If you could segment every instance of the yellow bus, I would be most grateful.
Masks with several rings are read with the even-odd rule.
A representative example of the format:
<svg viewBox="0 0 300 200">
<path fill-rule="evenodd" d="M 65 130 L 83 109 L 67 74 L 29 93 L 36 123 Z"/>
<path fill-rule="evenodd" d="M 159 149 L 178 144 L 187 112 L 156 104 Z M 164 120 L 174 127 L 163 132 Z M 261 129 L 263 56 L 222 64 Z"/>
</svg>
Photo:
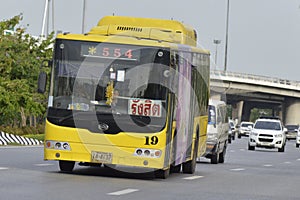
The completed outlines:
<svg viewBox="0 0 300 200">
<path fill-rule="evenodd" d="M 153 171 L 156 177 L 165 178 L 172 172 L 194 173 L 196 166 L 196 158 L 203 155 L 206 149 L 206 132 L 208 116 L 209 80 L 209 51 L 198 48 L 196 44 L 197 38 L 195 30 L 177 21 L 146 18 L 115 16 L 106 16 L 93 28 L 87 34 L 74 34 L 66 33 L 58 34 L 55 41 L 50 84 L 48 106 L 45 129 L 44 160 L 57 160 L 61 171 L 71 172 L 76 162 L 87 165 L 94 165 L 115 166 L 139 168 Z M 46 77 L 41 75 L 39 79 L 39 91 L 44 93 Z"/>
</svg>

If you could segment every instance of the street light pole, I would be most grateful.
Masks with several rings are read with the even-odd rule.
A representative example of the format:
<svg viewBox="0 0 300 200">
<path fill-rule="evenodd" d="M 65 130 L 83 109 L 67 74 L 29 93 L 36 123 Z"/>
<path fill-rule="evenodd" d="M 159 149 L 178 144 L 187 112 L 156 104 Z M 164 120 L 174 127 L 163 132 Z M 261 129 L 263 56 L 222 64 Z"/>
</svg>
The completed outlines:
<svg viewBox="0 0 300 200">
<path fill-rule="evenodd" d="M 44 13 L 42 25 L 41 36 L 43 37 L 46 35 L 44 35 L 46 23 L 47 16 L 48 6 L 48 0 L 45 0 L 45 4 Z"/>
<path fill-rule="evenodd" d="M 227 69 L 227 56 L 228 52 L 227 54 L 228 48 L 228 35 L 229 19 L 229 0 L 227 0 L 227 10 L 226 25 L 226 34 L 225 38 L 226 36 L 225 41 L 225 58 L 224 67 L 224 71 L 228 70 Z"/>
<path fill-rule="evenodd" d="M 86 0 L 83 0 L 83 6 L 82 21 L 82 34 L 84 34 L 85 30 L 85 24 L 86 10 Z"/>
<path fill-rule="evenodd" d="M 218 44 L 222 43 L 221 42 L 221 40 L 215 39 L 213 41 L 216 46 L 215 55 L 215 63 L 217 67 L 217 56 Z"/>
<path fill-rule="evenodd" d="M 54 0 L 52 0 L 52 31 L 54 32 L 55 25 L 54 22 L 55 18 L 54 20 Z"/>
<path fill-rule="evenodd" d="M 49 31 L 50 27 L 49 29 L 50 19 L 50 4 L 51 0 L 45 0 L 45 4 L 43 20 L 41 34 L 42 37 L 46 37 L 49 35 Z M 52 20 L 51 18 L 52 22 L 52 31 L 54 31 L 54 0 L 52 0 Z"/>
</svg>

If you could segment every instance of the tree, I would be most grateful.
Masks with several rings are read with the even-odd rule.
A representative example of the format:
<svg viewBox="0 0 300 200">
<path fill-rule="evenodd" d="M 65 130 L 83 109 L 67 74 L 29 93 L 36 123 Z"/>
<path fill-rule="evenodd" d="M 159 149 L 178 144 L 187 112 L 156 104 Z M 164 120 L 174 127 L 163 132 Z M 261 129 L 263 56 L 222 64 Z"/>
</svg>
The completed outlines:
<svg viewBox="0 0 300 200">
<path fill-rule="evenodd" d="M 250 121 L 255 122 L 255 120 L 259 118 L 261 116 L 272 116 L 272 109 L 263 109 L 253 108 L 251 111 L 250 117 Z"/>
<path fill-rule="evenodd" d="M 37 93 L 37 81 L 41 63 L 46 59 L 50 59 L 52 55 L 53 33 L 46 38 L 34 37 L 26 33 L 26 29 L 19 26 L 19 22 L 23 19 L 21 14 L 8 20 L 0 21 L 0 75 L 1 73 L 0 82 L 0 123 L 3 125 L 9 125 L 26 126 L 29 118 L 33 116 L 35 117 L 44 115 L 46 108 L 45 101 L 46 103 L 46 96 Z M 13 30 L 12 34 L 6 34 L 7 30 Z"/>
</svg>

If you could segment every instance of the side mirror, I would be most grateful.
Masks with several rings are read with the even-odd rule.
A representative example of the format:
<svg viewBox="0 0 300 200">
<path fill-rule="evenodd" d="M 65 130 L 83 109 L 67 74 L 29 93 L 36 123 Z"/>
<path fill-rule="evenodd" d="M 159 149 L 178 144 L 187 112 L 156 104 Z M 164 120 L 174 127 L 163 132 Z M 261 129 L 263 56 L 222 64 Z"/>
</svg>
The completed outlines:
<svg viewBox="0 0 300 200">
<path fill-rule="evenodd" d="M 46 72 L 45 72 L 42 70 L 39 75 L 38 80 L 38 88 L 37 92 L 40 93 L 45 93 L 46 89 L 47 81 L 47 76 Z M 52 61 L 50 60 L 43 60 L 41 64 L 40 69 L 42 69 L 44 67 L 51 67 L 52 65 Z"/>
<path fill-rule="evenodd" d="M 288 129 L 286 128 L 283 129 L 284 132 L 288 132 Z"/>
<path fill-rule="evenodd" d="M 47 76 L 46 72 L 42 72 L 44 71 L 40 72 L 38 79 L 38 93 L 45 93 L 46 90 Z"/>
</svg>

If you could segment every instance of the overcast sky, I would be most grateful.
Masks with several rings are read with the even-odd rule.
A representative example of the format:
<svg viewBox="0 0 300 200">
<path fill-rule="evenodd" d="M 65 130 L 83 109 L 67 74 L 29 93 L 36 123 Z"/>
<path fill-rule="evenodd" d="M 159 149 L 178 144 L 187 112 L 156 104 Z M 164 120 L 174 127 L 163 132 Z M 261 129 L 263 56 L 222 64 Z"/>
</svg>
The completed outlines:
<svg viewBox="0 0 300 200">
<path fill-rule="evenodd" d="M 300 0 L 230 0 L 229 21 L 229 28 L 228 59 L 227 70 L 230 71 L 300 81 Z M 216 47 L 212 40 L 217 39 L 222 40 L 218 47 L 217 60 L 216 65 L 212 65 L 212 69 L 223 69 L 224 63 L 224 59 L 226 24 L 227 0 L 187 0 L 183 1 L 175 0 L 86 0 L 85 32 L 97 24 L 98 20 L 104 16 L 112 14 L 126 16 L 147 17 L 154 18 L 173 19 L 181 21 L 194 27 L 198 33 L 198 44 L 211 51 L 211 60 L 215 58 Z M 33 35 L 40 35 L 42 31 L 43 17 L 45 5 L 45 0 L 0 0 L 1 4 L 0 11 L 0 21 L 8 19 L 23 12 L 23 18 L 22 25 L 27 28 L 27 32 Z M 78 33 L 82 33 L 82 20 L 83 0 L 54 0 L 54 29 Z M 52 24 L 50 20 L 50 29 L 52 29 Z"/>
</svg>

